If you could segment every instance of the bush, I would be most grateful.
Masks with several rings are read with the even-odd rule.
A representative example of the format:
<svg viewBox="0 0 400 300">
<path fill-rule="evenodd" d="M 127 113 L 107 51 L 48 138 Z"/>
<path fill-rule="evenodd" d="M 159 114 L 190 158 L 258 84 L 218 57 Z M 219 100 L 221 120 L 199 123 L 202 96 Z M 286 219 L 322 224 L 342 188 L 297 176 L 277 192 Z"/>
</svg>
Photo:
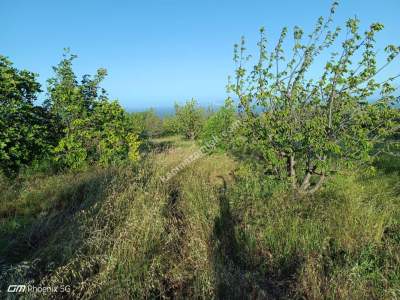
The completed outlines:
<svg viewBox="0 0 400 300">
<path fill-rule="evenodd" d="M 137 135 L 131 133 L 127 116 L 124 111 L 117 102 L 103 102 L 96 104 L 92 114 L 86 118 L 78 119 L 73 120 L 70 125 L 65 131 L 65 137 L 61 139 L 58 145 L 55 149 L 56 160 L 71 168 L 79 168 L 88 163 L 93 164 L 97 162 L 103 165 L 113 164 L 121 162 L 128 158 L 135 163 L 138 159 L 138 149 L 140 144 Z"/>
<path fill-rule="evenodd" d="M 147 138 L 157 137 L 163 134 L 163 120 L 155 114 L 154 108 L 147 111 L 131 113 L 130 116 L 134 132 L 138 133 L 140 137 L 144 139 Z"/>
<path fill-rule="evenodd" d="M 140 144 L 127 114 L 117 101 L 109 102 L 104 90 L 100 90 L 99 85 L 106 75 L 106 70 L 100 68 L 92 80 L 88 74 L 83 77 L 81 84 L 77 82 L 76 77 L 72 69 L 72 62 L 77 57 L 66 52 L 62 61 L 54 68 L 55 74 L 54 78 L 49 79 L 49 98 L 46 103 L 50 110 L 58 119 L 63 129 L 58 145 L 54 149 L 55 160 L 64 166 L 75 169 L 80 168 L 88 164 L 98 163 L 104 165 L 120 163 L 126 159 L 137 162 L 138 158 L 138 149 Z"/>
<path fill-rule="evenodd" d="M 204 110 L 198 106 L 196 101 L 193 99 L 186 102 L 186 104 L 182 106 L 175 104 L 175 112 L 176 118 L 177 132 L 183 135 L 186 139 L 190 139 L 192 140 L 198 137 L 198 136 L 201 131 L 202 126 L 204 122 L 205 114 Z"/>
<path fill-rule="evenodd" d="M 236 111 L 231 100 L 228 99 L 223 107 L 209 117 L 205 122 L 202 128 L 200 136 L 200 143 L 205 146 L 208 143 L 216 139 L 216 149 L 212 150 L 220 150 L 224 151 L 228 150 L 231 139 L 233 132 L 230 131 L 232 124 L 237 120 L 236 115 Z"/>
<path fill-rule="evenodd" d="M 176 134 L 179 132 L 178 128 L 178 122 L 176 116 L 172 115 L 174 116 L 164 116 L 162 120 L 162 135 L 164 136 L 168 136 Z"/>
</svg>

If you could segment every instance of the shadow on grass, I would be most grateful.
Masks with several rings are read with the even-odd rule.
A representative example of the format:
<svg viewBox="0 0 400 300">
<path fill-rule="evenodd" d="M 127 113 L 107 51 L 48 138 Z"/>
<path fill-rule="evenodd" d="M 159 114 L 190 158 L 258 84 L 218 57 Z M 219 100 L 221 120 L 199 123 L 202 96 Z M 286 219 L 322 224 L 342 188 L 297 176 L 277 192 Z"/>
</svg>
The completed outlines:
<svg viewBox="0 0 400 300">
<path fill-rule="evenodd" d="M 145 152 L 150 153 L 148 152 L 157 153 L 161 153 L 166 151 L 173 147 L 174 144 L 173 141 L 156 141 L 148 140 L 142 144 L 140 150 L 143 152 Z"/>
<path fill-rule="evenodd" d="M 375 167 L 379 170 L 383 171 L 386 174 L 396 174 L 396 173 L 400 175 L 400 153 L 397 153 L 397 155 L 385 153 L 382 153 L 375 161 Z"/>
<path fill-rule="evenodd" d="M 102 172 L 83 179 L 84 180 L 70 184 L 66 184 L 53 201 L 52 206 L 48 211 L 39 212 L 34 215 L 22 216 L 19 217 L 27 219 L 26 224 L 20 227 L 3 234 L 1 238 L 4 243 L 0 253 L 3 259 L 6 264 L 15 264 L 33 257 L 38 250 L 45 248 L 50 244 L 61 247 L 62 243 L 59 244 L 55 243 L 56 238 L 62 240 L 66 239 L 71 240 L 66 237 L 60 236 L 65 228 L 71 223 L 77 213 L 83 209 L 87 210 L 99 201 L 101 202 L 106 196 L 106 186 L 105 182 L 110 180 L 112 176 L 106 172 Z M 53 251 L 51 256 L 46 256 L 46 260 L 62 260 L 62 252 Z M 70 238 L 79 242 L 79 229 L 74 232 L 68 232 L 66 233 L 74 235 Z"/>
<path fill-rule="evenodd" d="M 213 241 L 215 241 L 213 257 L 214 269 L 216 281 L 217 299 L 285 299 L 290 297 L 293 280 L 298 271 L 299 263 L 295 261 L 289 265 L 283 266 L 279 272 L 274 270 L 267 270 L 265 266 L 265 262 L 268 258 L 251 243 L 251 239 L 245 231 L 239 221 L 235 219 L 235 215 L 232 211 L 229 200 L 226 195 L 226 181 L 221 177 L 223 181 L 223 188 L 221 188 L 219 198 L 220 214 L 216 218 L 214 224 Z"/>
</svg>

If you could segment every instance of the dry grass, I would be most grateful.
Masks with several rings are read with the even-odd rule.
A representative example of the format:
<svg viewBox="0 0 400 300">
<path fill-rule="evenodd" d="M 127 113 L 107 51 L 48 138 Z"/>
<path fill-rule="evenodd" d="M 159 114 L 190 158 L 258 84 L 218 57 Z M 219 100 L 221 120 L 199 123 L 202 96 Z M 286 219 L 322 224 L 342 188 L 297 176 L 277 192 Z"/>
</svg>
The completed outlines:
<svg viewBox="0 0 400 300">
<path fill-rule="evenodd" d="M 153 144 L 169 144 L 169 148 L 147 155 L 140 165 L 106 169 L 92 168 L 83 172 L 34 177 L 11 184 L 4 179 L 0 181 L 2 192 L 0 196 L 1 278 L 1 291 L 10 283 L 27 282 L 44 285 L 72 285 L 71 293 L 60 295 L 45 295 L 45 297 L 120 299 L 176 298 L 263 299 L 287 298 L 326 299 L 395 299 L 400 296 L 400 189 L 398 173 L 380 171 L 375 177 L 348 173 L 339 174 L 319 193 L 312 197 L 299 199 L 286 192 L 284 185 L 274 185 L 259 174 L 222 154 L 207 155 L 189 165 L 166 183 L 159 179 L 199 148 L 193 142 L 181 141 L 175 137 L 171 139 L 159 139 Z"/>
</svg>

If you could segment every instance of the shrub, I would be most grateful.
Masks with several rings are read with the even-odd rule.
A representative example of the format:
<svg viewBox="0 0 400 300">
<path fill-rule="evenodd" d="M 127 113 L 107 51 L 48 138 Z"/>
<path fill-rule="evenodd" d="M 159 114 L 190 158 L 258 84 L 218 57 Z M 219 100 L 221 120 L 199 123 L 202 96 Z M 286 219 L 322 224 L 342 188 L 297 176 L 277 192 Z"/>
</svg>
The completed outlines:
<svg viewBox="0 0 400 300">
<path fill-rule="evenodd" d="M 181 134 L 187 139 L 193 139 L 197 138 L 201 130 L 204 120 L 205 114 L 203 109 L 198 106 L 196 100 L 192 99 L 193 100 L 187 101 L 182 107 L 175 103 L 175 111 L 176 119 L 177 131 Z"/>
<path fill-rule="evenodd" d="M 165 136 L 173 135 L 178 133 L 178 125 L 176 116 L 172 115 L 173 116 L 164 116 L 162 120 L 162 135 Z"/>
<path fill-rule="evenodd" d="M 139 112 L 131 113 L 130 116 L 131 120 L 134 131 L 138 133 L 141 138 L 148 138 L 160 136 L 163 132 L 163 122 L 161 118 L 156 115 L 154 109 L 151 109 L 143 112 Z"/>
<path fill-rule="evenodd" d="M 232 101 L 228 99 L 223 107 L 209 117 L 205 122 L 200 135 L 201 145 L 207 145 L 207 143 L 215 139 L 217 141 L 216 145 L 216 149 L 227 151 L 228 149 L 232 132 L 231 133 L 229 129 L 232 125 L 236 119 L 236 112 Z"/>
<path fill-rule="evenodd" d="M 54 149 L 55 160 L 65 166 L 76 169 L 88 164 L 98 163 L 104 165 L 119 163 L 128 158 L 132 161 L 137 161 L 139 142 L 127 114 L 117 101 L 109 102 L 105 91 L 99 85 L 106 75 L 106 69 L 99 69 L 93 79 L 89 75 L 85 75 L 79 85 L 72 68 L 72 63 L 76 56 L 70 55 L 67 50 L 62 60 L 54 69 L 56 75 L 48 81 L 49 85 L 48 89 L 49 95 L 46 104 L 59 121 L 63 129 L 58 145 Z"/>
<path fill-rule="evenodd" d="M 113 164 L 121 162 L 127 158 L 131 161 L 135 162 L 139 159 L 138 150 L 140 143 L 137 135 L 131 132 L 127 115 L 121 106 L 116 102 L 111 102 L 103 101 L 96 104 L 91 115 L 85 118 L 74 119 L 65 131 L 65 136 L 60 141 L 58 145 L 55 149 L 56 160 L 71 168 L 79 168 L 88 163 L 92 164 L 97 162 L 103 165 Z"/>
</svg>

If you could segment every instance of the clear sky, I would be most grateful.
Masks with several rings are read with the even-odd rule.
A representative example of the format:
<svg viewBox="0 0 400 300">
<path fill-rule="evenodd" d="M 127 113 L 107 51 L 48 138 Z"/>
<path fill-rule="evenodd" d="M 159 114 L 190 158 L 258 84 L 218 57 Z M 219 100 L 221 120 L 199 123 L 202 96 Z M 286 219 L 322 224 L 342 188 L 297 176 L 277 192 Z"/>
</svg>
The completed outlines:
<svg viewBox="0 0 400 300">
<path fill-rule="evenodd" d="M 265 26 L 269 39 L 275 40 L 282 26 L 298 25 L 309 31 L 317 17 L 328 12 L 331 1 L 327 0 L 260 0 L 256 1 L 212 0 L 144 0 L 140 1 L 64 0 L 0 0 L 0 53 L 9 57 L 18 68 L 25 68 L 40 74 L 39 80 L 43 84 L 52 74 L 51 67 L 59 61 L 64 47 L 69 47 L 78 57 L 74 67 L 78 74 L 94 74 L 97 68 L 106 67 L 109 75 L 103 85 L 108 91 L 111 98 L 118 98 L 125 108 L 162 107 L 172 106 L 174 102 L 194 97 L 204 104 L 217 104 L 222 102 L 226 96 L 225 87 L 228 75 L 233 72 L 232 46 L 244 34 L 250 45 L 256 45 L 259 27 Z M 356 15 L 361 19 L 361 25 L 365 28 L 369 23 L 378 21 L 385 24 L 385 31 L 379 34 L 378 45 L 381 51 L 387 43 L 400 44 L 400 0 L 342 0 L 336 18 L 337 24 L 342 25 L 346 18 Z M 396 63 L 389 71 L 400 73 L 400 64 Z"/>
</svg>

